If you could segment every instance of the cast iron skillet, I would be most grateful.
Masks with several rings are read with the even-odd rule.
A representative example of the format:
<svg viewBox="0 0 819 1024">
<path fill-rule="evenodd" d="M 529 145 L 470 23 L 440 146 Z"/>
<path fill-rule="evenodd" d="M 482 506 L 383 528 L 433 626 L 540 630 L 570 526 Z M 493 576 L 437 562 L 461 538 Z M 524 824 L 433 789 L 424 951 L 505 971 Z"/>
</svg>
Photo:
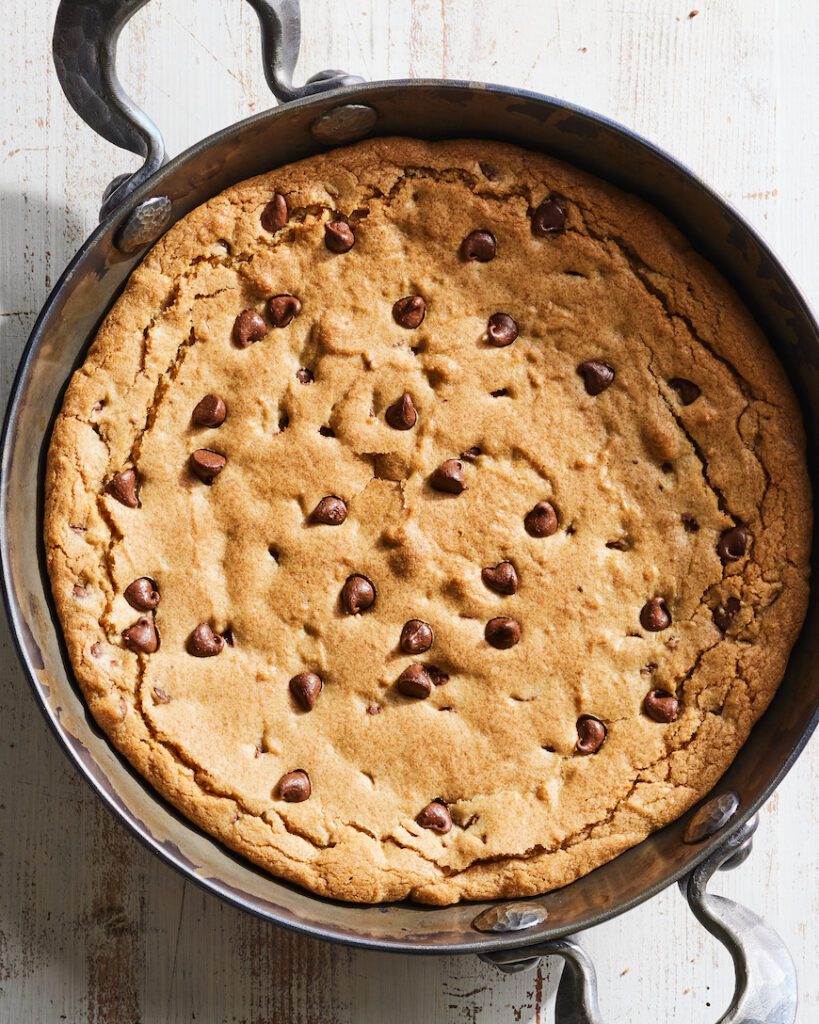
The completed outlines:
<svg viewBox="0 0 819 1024">
<path fill-rule="evenodd" d="M 739 215 L 672 157 L 614 123 L 568 103 L 519 90 L 466 82 L 406 81 L 365 84 L 340 72 L 324 72 L 299 89 L 291 81 L 299 46 L 298 0 L 249 0 L 260 18 L 266 79 L 282 105 L 217 133 L 166 164 L 160 131 L 125 97 L 114 72 L 114 51 L 121 27 L 148 0 L 61 0 L 53 46 L 58 76 L 70 102 L 91 127 L 113 143 L 146 158 L 139 172 L 117 178 L 106 192 L 99 228 L 84 243 L 51 294 L 34 327 L 17 374 L 5 422 L 0 483 L 0 547 L 5 601 L 19 654 L 38 701 L 67 754 L 108 807 L 146 845 L 192 880 L 240 907 L 305 934 L 376 949 L 421 953 L 478 953 L 506 970 L 525 969 L 546 953 L 560 954 L 567 962 L 558 993 L 557 1018 L 562 1024 L 599 1022 L 593 968 L 572 934 L 631 908 L 678 879 L 684 882 L 693 912 L 730 950 L 738 973 L 735 997 L 722 1022 L 788 1024 L 795 1017 L 796 983 L 793 965 L 778 936 L 750 911 L 704 892 L 709 877 L 725 862 L 738 863 L 749 850 L 756 812 L 793 764 L 817 722 L 817 600 L 812 598 L 807 621 L 775 700 L 704 807 L 653 835 L 628 852 L 561 890 L 527 901 L 434 908 L 411 905 L 359 906 L 324 900 L 263 874 L 180 817 L 133 773 L 90 720 L 73 680 L 50 599 L 41 541 L 43 462 L 48 436 L 67 381 L 133 266 L 168 225 L 231 184 L 338 144 L 371 134 L 502 139 L 561 157 L 646 198 L 664 211 L 731 281 L 763 325 L 800 398 L 812 453 L 819 425 L 819 330 L 802 297 L 775 256 Z"/>
</svg>

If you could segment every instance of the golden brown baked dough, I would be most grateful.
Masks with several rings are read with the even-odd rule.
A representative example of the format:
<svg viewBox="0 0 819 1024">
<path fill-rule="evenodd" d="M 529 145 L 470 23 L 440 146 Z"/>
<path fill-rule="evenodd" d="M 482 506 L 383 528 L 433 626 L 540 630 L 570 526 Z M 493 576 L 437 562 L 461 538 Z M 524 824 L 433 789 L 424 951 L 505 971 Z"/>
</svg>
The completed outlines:
<svg viewBox="0 0 819 1024">
<path fill-rule="evenodd" d="M 722 279 L 658 213 L 639 200 L 551 158 L 497 143 L 377 139 L 307 160 L 230 188 L 176 224 L 137 268 L 67 390 L 48 456 L 45 538 L 54 595 L 77 678 L 98 724 L 153 786 L 201 827 L 275 874 L 339 899 L 375 901 L 408 896 L 428 903 L 536 893 L 568 883 L 675 818 L 715 784 L 772 698 L 805 613 L 811 512 L 800 418 L 784 373 L 751 317 Z"/>
</svg>

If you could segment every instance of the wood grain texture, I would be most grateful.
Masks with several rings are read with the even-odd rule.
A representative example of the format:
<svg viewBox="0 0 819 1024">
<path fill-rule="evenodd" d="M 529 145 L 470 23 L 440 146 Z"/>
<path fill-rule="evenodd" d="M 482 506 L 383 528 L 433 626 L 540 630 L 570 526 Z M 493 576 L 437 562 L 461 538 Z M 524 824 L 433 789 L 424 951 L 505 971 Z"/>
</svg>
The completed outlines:
<svg viewBox="0 0 819 1024">
<path fill-rule="evenodd" d="M 559 968 L 546 962 L 537 973 L 505 977 L 473 958 L 411 958 L 356 952 L 303 939 L 273 928 L 205 896 L 147 853 L 109 817 L 66 762 L 31 700 L 3 622 L 0 638 L 0 1024 L 178 1022 L 213 1024 L 426 1024 L 548 1022 Z M 643 133 L 681 158 L 736 205 L 778 250 L 809 297 L 819 300 L 816 97 L 819 12 L 814 0 L 586 0 L 582 3 L 536 0 L 302 0 L 304 32 L 298 80 L 324 67 L 342 67 L 372 78 L 439 76 L 495 81 L 553 94 L 593 108 Z M 134 159 L 93 136 L 65 104 L 51 67 L 50 40 L 55 0 L 4 0 L 6 58 L 0 65 L 0 384 L 5 399 L 28 331 L 52 284 L 93 224 L 102 190 L 113 175 L 136 165 Z M 120 77 L 163 129 L 170 153 L 271 103 L 261 73 L 255 14 L 237 0 L 153 0 L 122 34 Z M 669 890 L 647 905 L 586 935 L 585 941 L 597 964 L 605 1019 L 612 1024 L 715 1021 L 730 997 L 730 962 L 692 919 L 677 891 Z M 786 939 L 798 965 L 801 989 L 800 1024 L 819 1020 L 816 865 L 819 860 L 819 807 L 812 796 L 819 778 L 819 745 L 814 741 L 765 810 L 754 854 L 741 869 L 719 879 L 719 890 L 764 915 Z"/>
</svg>

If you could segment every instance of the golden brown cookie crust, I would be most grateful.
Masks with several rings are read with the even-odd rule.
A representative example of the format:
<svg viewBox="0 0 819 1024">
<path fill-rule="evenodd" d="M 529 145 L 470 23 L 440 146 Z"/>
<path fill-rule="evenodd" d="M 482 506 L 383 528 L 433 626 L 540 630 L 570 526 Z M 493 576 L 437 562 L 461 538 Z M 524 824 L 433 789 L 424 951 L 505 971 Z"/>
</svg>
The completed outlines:
<svg viewBox="0 0 819 1024">
<path fill-rule="evenodd" d="M 54 596 L 77 678 L 96 721 L 141 774 L 191 820 L 258 865 L 321 894 L 359 902 L 410 898 L 429 903 L 537 893 L 569 883 L 674 819 L 714 785 L 775 692 L 806 611 L 811 506 L 800 414 L 782 369 L 736 294 L 667 221 L 645 203 L 556 160 L 499 143 L 375 139 L 277 170 L 226 190 L 175 225 L 137 267 L 70 384 L 53 432 L 47 468 L 45 543 Z M 450 678 L 421 700 L 397 691 L 396 677 L 414 661 L 436 666 Z M 463 493 L 436 493 L 427 482 L 437 466 L 477 446 L 481 454 L 462 461 Z M 376 603 L 356 616 L 345 613 L 338 593 L 355 572 L 373 581 Z M 566 231 L 544 238 L 532 234 L 531 212 L 552 195 L 567 213 Z M 413 617 L 432 624 L 435 642 L 426 654 L 405 655 L 398 646 L 402 625 Z M 682 711 L 671 725 L 652 721 L 642 709 L 650 688 L 677 692 Z M 121 635 L 142 616 L 155 621 L 161 644 L 153 654 L 132 653 Z M 249 307 L 267 318 L 267 336 L 243 349 L 232 341 L 234 320 Z M 231 639 L 216 657 L 192 657 L 186 644 L 200 621 Z M 458 247 L 473 229 L 493 232 L 498 255 L 487 263 L 463 260 Z M 520 643 L 502 651 L 486 643 L 485 624 L 500 615 L 520 623 Z M 162 598 L 155 611 L 136 612 L 122 592 L 141 576 L 154 580 Z M 318 673 L 325 683 L 312 711 L 303 710 L 287 684 L 304 670 Z M 595 754 L 577 753 L 577 719 L 584 714 L 606 724 L 605 742 Z M 136 467 L 140 507 L 130 508 L 104 491 L 116 473 Z M 192 410 L 207 393 L 223 398 L 228 415 L 216 429 L 192 425 Z M 272 328 L 265 301 L 278 293 L 298 296 L 302 310 L 287 327 Z M 228 460 L 210 487 L 189 470 L 188 456 L 205 447 Z M 747 554 L 724 565 L 716 551 L 721 534 L 739 522 L 748 530 Z M 312 508 L 328 494 L 344 498 L 349 517 L 339 526 L 310 523 Z M 519 337 L 505 348 L 487 343 L 487 319 L 498 311 L 515 317 Z M 395 323 L 394 301 L 417 293 L 426 300 L 426 317 L 414 330 Z M 543 499 L 557 509 L 558 531 L 531 537 L 523 517 Z M 614 367 L 614 384 L 589 395 L 576 367 L 588 359 Z M 279 779 L 296 768 L 308 772 L 312 796 L 295 804 L 280 799 Z M 355 246 L 339 255 L 325 245 L 325 224 L 340 215 L 354 227 Z M 454 825 L 444 836 L 414 821 L 436 797 L 446 801 Z M 519 580 L 513 595 L 488 587 L 480 570 L 511 560 Z M 673 623 L 657 633 L 643 628 L 639 611 L 655 595 L 664 598 Z M 394 429 L 385 412 L 407 391 L 418 416 L 414 427 Z M 259 218 L 276 191 L 287 199 L 288 223 L 270 232 Z M 702 395 L 685 406 L 670 379 L 696 382 Z M 713 618 L 732 596 L 740 603 L 723 633 Z"/>
</svg>

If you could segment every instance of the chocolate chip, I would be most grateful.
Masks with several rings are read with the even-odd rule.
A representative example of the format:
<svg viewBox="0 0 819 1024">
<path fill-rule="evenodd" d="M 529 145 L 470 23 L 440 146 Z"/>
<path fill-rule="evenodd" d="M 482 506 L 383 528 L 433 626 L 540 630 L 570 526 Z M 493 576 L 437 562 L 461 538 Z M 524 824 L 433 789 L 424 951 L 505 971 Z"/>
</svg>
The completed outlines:
<svg viewBox="0 0 819 1024">
<path fill-rule="evenodd" d="M 321 426 L 319 430 L 320 435 L 324 437 L 333 438 L 336 436 L 335 431 L 331 427 L 327 426 Z"/>
<path fill-rule="evenodd" d="M 671 626 L 672 619 L 664 598 L 657 596 L 649 600 L 642 608 L 640 614 L 640 622 L 644 629 L 653 632 L 659 632 Z"/>
<path fill-rule="evenodd" d="M 122 635 L 126 645 L 132 652 L 149 654 L 155 652 L 159 646 L 159 636 L 154 623 L 150 618 L 143 617 L 124 631 Z"/>
<path fill-rule="evenodd" d="M 171 699 L 167 692 L 162 687 L 153 687 L 152 690 L 155 704 L 166 704 L 170 703 Z"/>
<path fill-rule="evenodd" d="M 491 261 L 496 256 L 496 240 L 493 234 L 486 230 L 473 230 L 463 239 L 460 249 L 462 258 L 468 261 L 476 261 L 482 263 Z"/>
<path fill-rule="evenodd" d="M 425 621 L 418 619 L 410 619 L 403 625 L 400 637 L 400 649 L 407 654 L 422 654 L 431 648 L 434 638 L 432 627 Z"/>
<path fill-rule="evenodd" d="M 728 630 L 741 606 L 739 601 L 736 597 L 731 596 L 722 604 L 713 610 L 713 619 L 716 625 L 723 633 Z"/>
<path fill-rule="evenodd" d="M 325 224 L 325 244 L 328 250 L 336 254 L 342 254 L 352 249 L 355 243 L 355 235 L 351 226 L 343 220 L 334 220 Z"/>
<path fill-rule="evenodd" d="M 225 645 L 224 638 L 215 632 L 207 622 L 201 622 L 190 635 L 187 642 L 187 651 L 192 655 L 200 658 L 216 656 L 221 653 Z"/>
<path fill-rule="evenodd" d="M 271 296 L 268 301 L 267 306 L 268 314 L 274 328 L 284 328 L 291 324 L 294 318 L 302 312 L 302 304 L 297 297 L 288 293 Z"/>
<path fill-rule="evenodd" d="M 296 373 L 297 380 L 302 384 L 310 384 L 315 380 L 314 375 L 310 369 L 306 368 L 300 368 Z"/>
<path fill-rule="evenodd" d="M 381 713 L 382 709 L 381 705 L 377 704 L 372 704 L 367 706 L 366 711 L 367 714 L 373 716 L 377 715 Z"/>
<path fill-rule="evenodd" d="M 226 457 L 208 449 L 198 449 L 189 456 L 189 465 L 193 473 L 202 481 L 209 484 L 216 478 L 226 465 Z"/>
<path fill-rule="evenodd" d="M 466 489 L 466 485 L 463 474 L 463 463 L 457 459 L 447 459 L 430 475 L 430 486 L 436 491 L 454 494 L 460 494 Z"/>
<path fill-rule="evenodd" d="M 417 329 L 425 318 L 426 306 L 424 298 L 419 295 L 410 295 L 397 300 L 393 306 L 393 317 L 397 324 L 407 329 Z"/>
<path fill-rule="evenodd" d="M 267 327 L 263 318 L 255 309 L 245 309 L 235 320 L 233 328 L 233 341 L 240 348 L 245 348 L 265 337 L 267 333 Z"/>
<path fill-rule="evenodd" d="M 540 501 L 528 512 L 524 519 L 524 527 L 529 535 L 536 538 L 551 536 L 557 531 L 558 525 L 557 512 L 549 501 Z"/>
<path fill-rule="evenodd" d="M 748 534 L 746 528 L 742 526 L 737 526 L 723 532 L 717 546 L 717 552 L 723 563 L 737 561 L 746 553 Z"/>
<path fill-rule="evenodd" d="M 681 520 L 686 531 L 690 533 L 695 533 L 699 531 L 700 525 L 697 519 L 692 515 L 684 512 L 681 516 Z"/>
<path fill-rule="evenodd" d="M 652 689 L 646 695 L 643 702 L 643 708 L 647 716 L 657 723 L 671 723 L 677 719 L 680 708 L 680 701 L 670 692 L 663 689 Z"/>
<path fill-rule="evenodd" d="M 201 399 L 194 408 L 192 415 L 192 421 L 194 425 L 209 428 L 215 428 L 221 426 L 227 415 L 226 405 L 222 398 L 214 394 L 208 394 Z"/>
<path fill-rule="evenodd" d="M 591 715 L 581 715 L 577 720 L 576 726 L 578 737 L 575 750 L 582 755 L 590 755 L 596 753 L 603 745 L 607 736 L 607 728 L 603 722 Z"/>
<path fill-rule="evenodd" d="M 438 667 L 433 665 L 427 665 L 426 670 L 434 686 L 436 687 L 446 685 L 449 681 L 449 675 Z"/>
<path fill-rule="evenodd" d="M 301 769 L 297 769 L 282 776 L 278 784 L 278 791 L 280 798 L 289 803 L 296 803 L 306 801 L 311 796 L 312 788 L 308 773 Z"/>
<path fill-rule="evenodd" d="M 351 615 L 356 615 L 369 609 L 374 604 L 376 597 L 375 587 L 367 577 L 359 574 L 353 574 L 346 579 L 341 591 L 341 602 L 346 612 Z"/>
<path fill-rule="evenodd" d="M 532 234 L 542 237 L 562 232 L 565 227 L 566 214 L 562 205 L 554 199 L 546 199 L 537 207 L 532 216 L 531 221 Z"/>
<path fill-rule="evenodd" d="M 412 664 L 403 670 L 396 681 L 396 686 L 399 691 L 406 696 L 421 699 L 429 697 L 433 687 L 433 683 L 423 664 Z"/>
<path fill-rule="evenodd" d="M 595 360 L 589 360 L 580 364 L 577 368 L 577 373 L 583 378 L 586 391 L 590 396 L 597 396 L 609 387 L 615 379 L 615 372 L 613 368 L 604 362 Z"/>
<path fill-rule="evenodd" d="M 285 197 L 280 192 L 275 192 L 273 198 L 264 208 L 260 218 L 262 227 L 269 232 L 274 232 L 279 230 L 286 225 L 288 218 L 288 209 Z"/>
<path fill-rule="evenodd" d="M 460 454 L 460 459 L 466 461 L 473 461 L 482 454 L 482 449 L 478 446 L 472 446 Z"/>
<path fill-rule="evenodd" d="M 485 638 L 492 647 L 503 650 L 513 647 L 521 640 L 521 629 L 517 620 L 504 616 L 492 618 L 485 626 Z"/>
<path fill-rule="evenodd" d="M 340 525 L 346 520 L 348 513 L 347 506 L 341 498 L 331 495 L 322 498 L 311 514 L 310 519 L 313 523 L 336 526 Z"/>
<path fill-rule="evenodd" d="M 136 508 L 139 504 L 137 492 L 137 475 L 135 469 L 129 469 L 118 473 L 110 480 L 105 489 L 107 493 L 129 508 Z"/>
<path fill-rule="evenodd" d="M 417 412 L 410 394 L 406 391 L 398 400 L 387 408 L 385 415 L 386 422 L 395 429 L 402 430 L 408 430 L 415 426 L 417 419 Z"/>
<path fill-rule="evenodd" d="M 518 324 L 509 314 L 498 312 L 489 317 L 487 328 L 487 336 L 490 343 L 497 347 L 504 347 L 513 343 L 518 336 Z"/>
<path fill-rule="evenodd" d="M 484 583 L 495 592 L 505 595 L 512 595 L 516 593 L 519 583 L 517 573 L 512 562 L 508 561 L 503 561 L 492 567 L 486 567 L 481 570 L 481 576 Z"/>
<path fill-rule="evenodd" d="M 74 584 L 72 588 L 72 596 L 80 600 L 84 600 L 88 598 L 89 594 L 88 590 L 84 587 L 77 584 Z"/>
<path fill-rule="evenodd" d="M 422 809 L 415 820 L 422 828 L 431 830 L 443 835 L 451 830 L 452 822 L 449 810 L 442 801 L 435 800 Z"/>
<path fill-rule="evenodd" d="M 498 177 L 498 172 L 492 164 L 480 160 L 478 165 L 484 177 L 488 180 L 494 180 Z"/>
<path fill-rule="evenodd" d="M 321 693 L 323 686 L 322 679 L 315 672 L 301 672 L 291 679 L 289 685 L 290 690 L 294 697 L 304 710 L 309 711 L 313 709 Z"/>
<path fill-rule="evenodd" d="M 147 577 L 143 577 L 134 580 L 124 591 L 124 598 L 135 610 L 150 611 L 156 608 L 160 600 L 160 595 L 153 580 Z"/>
<path fill-rule="evenodd" d="M 684 378 L 672 378 L 669 382 L 670 386 L 676 391 L 682 405 L 687 406 L 693 403 L 701 395 L 701 389 L 693 382 Z"/>
</svg>

